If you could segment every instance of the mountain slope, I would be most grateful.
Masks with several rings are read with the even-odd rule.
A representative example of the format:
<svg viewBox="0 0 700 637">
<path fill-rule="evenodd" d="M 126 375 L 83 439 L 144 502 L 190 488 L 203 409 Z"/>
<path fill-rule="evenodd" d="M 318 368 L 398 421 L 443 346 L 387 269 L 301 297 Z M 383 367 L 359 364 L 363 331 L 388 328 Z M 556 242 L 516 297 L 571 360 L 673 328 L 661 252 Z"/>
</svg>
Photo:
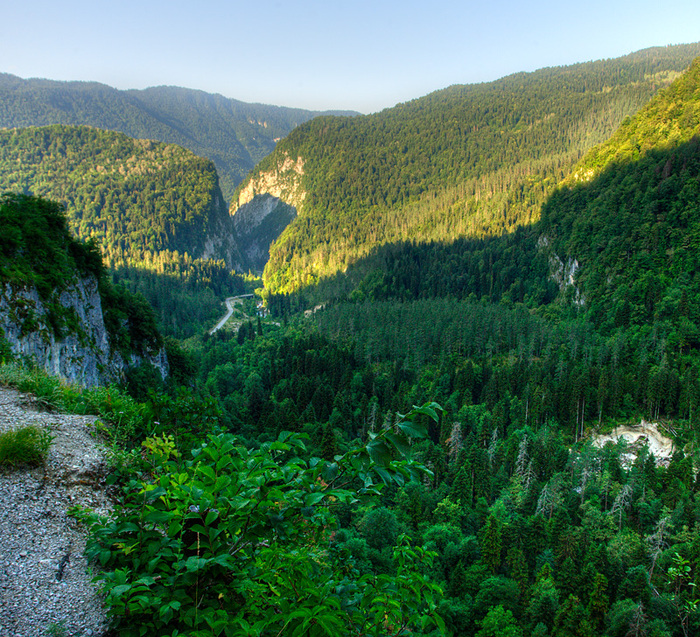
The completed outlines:
<svg viewBox="0 0 700 637">
<path fill-rule="evenodd" d="M 58 124 L 73 125 L 87 125 L 121 132 L 138 139 L 150 139 L 177 144 L 213 161 L 220 175 L 222 192 L 228 200 L 236 186 L 250 169 L 274 148 L 277 140 L 285 136 L 295 127 L 321 113 L 305 110 L 246 103 L 205 92 L 175 87 L 156 87 L 143 90 L 122 91 L 96 82 L 62 82 L 40 79 L 23 79 L 7 74 L 0 74 L 0 127 L 10 128 Z"/>
<path fill-rule="evenodd" d="M 99 254 L 94 246 L 78 241 L 71 236 L 62 206 L 55 202 L 31 196 L 7 193 L 0 198 L 0 358 L 4 359 L 8 354 L 20 356 L 68 380 L 86 385 L 107 384 L 119 380 L 127 367 L 146 360 L 160 368 L 162 375 L 167 375 L 168 364 L 162 337 L 156 327 L 154 313 L 143 298 L 111 284 L 108 280 Z"/>
<path fill-rule="evenodd" d="M 700 322 L 700 271 L 696 258 L 700 241 L 700 58 L 668 88 L 660 92 L 607 141 L 591 150 L 545 202 L 539 222 L 502 236 L 482 239 L 460 239 L 450 242 L 403 242 L 380 246 L 358 261 L 349 271 L 319 285 L 318 295 L 340 291 L 354 300 L 404 300 L 441 297 L 464 299 L 471 297 L 497 303 L 522 303 L 531 308 L 549 308 L 544 312 L 555 318 L 562 312 L 586 316 L 605 334 L 622 327 L 642 330 L 661 329 L 679 348 L 700 345 L 700 333 L 694 326 Z M 273 298 L 273 306 L 282 300 Z"/>
<path fill-rule="evenodd" d="M 577 166 L 573 175 L 543 208 L 540 229 L 554 251 L 568 261 L 576 260 L 579 266 L 575 281 L 587 303 L 595 323 L 606 329 L 625 326 L 642 326 L 664 321 L 674 326 L 673 341 L 678 348 L 700 347 L 700 334 L 695 326 L 700 320 L 700 267 L 697 260 L 700 240 L 700 59 L 696 59 L 687 72 L 667 89 L 661 92 L 633 118 L 626 122 L 609 141 L 592 150 Z"/>
<path fill-rule="evenodd" d="M 79 238 L 96 240 L 110 265 L 142 265 L 154 270 L 165 262 L 178 261 L 186 252 L 191 258 L 223 258 L 232 268 L 240 259 L 213 164 L 180 147 L 144 140 L 135 140 L 122 134 L 85 127 L 57 126 L 0 131 L 0 190 L 27 192 L 61 202 L 68 210 L 70 227 Z"/>
<path fill-rule="evenodd" d="M 381 244 L 404 241 L 444 240 L 497 235 L 537 219 L 539 208 L 550 191 L 590 147 L 608 138 L 625 118 L 643 106 L 658 89 L 669 84 L 700 52 L 700 44 L 643 51 L 623 58 L 517 74 L 492 83 L 452 87 L 371 116 L 351 118 L 317 118 L 295 129 L 242 183 L 230 208 L 235 217 L 257 195 L 270 194 L 297 208 L 298 215 L 272 246 L 264 277 L 266 286 L 273 292 L 286 292 L 308 286 L 347 268 Z"/>
</svg>

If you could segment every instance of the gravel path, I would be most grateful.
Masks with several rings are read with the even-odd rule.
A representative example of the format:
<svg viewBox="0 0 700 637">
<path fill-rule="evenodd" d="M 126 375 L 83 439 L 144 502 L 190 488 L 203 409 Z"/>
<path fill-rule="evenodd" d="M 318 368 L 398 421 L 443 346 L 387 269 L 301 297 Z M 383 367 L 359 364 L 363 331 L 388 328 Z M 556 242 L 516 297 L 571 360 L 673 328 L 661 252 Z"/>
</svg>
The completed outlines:
<svg viewBox="0 0 700 637">
<path fill-rule="evenodd" d="M 32 469 L 0 470 L 0 637 L 39 637 L 45 635 L 61 635 L 65 637 L 100 636 L 106 631 L 105 614 L 91 579 L 91 575 L 83 553 L 85 543 L 84 532 L 65 512 L 72 506 L 78 504 L 105 511 L 110 507 L 102 485 L 106 469 L 103 451 L 89 432 L 95 417 L 58 414 L 38 411 L 32 406 L 31 397 L 12 389 L 0 387 L 0 432 L 30 424 L 50 429 L 55 437 L 45 467 Z"/>
</svg>

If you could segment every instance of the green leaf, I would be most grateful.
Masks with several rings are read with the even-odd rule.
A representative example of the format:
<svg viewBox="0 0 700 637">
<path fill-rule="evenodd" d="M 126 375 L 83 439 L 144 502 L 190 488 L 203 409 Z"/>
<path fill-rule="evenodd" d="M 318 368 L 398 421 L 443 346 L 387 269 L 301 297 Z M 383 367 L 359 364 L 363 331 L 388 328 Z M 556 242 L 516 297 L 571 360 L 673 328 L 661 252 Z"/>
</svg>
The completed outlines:
<svg viewBox="0 0 700 637">
<path fill-rule="evenodd" d="M 226 455 L 221 457 L 217 460 L 216 467 L 217 472 L 220 471 L 232 463 L 232 460 L 230 456 Z"/>
<path fill-rule="evenodd" d="M 208 465 L 200 464 L 198 468 L 200 473 L 201 473 L 213 481 L 216 475 L 212 467 Z"/>
<path fill-rule="evenodd" d="M 316 492 L 312 493 L 305 494 L 304 501 L 304 506 L 309 507 L 314 505 L 321 501 L 325 496 L 325 492 Z"/>
<path fill-rule="evenodd" d="M 222 475 L 217 478 L 213 487 L 213 492 L 217 493 L 224 490 L 230 485 L 232 481 L 229 475 Z"/>
<path fill-rule="evenodd" d="M 427 403 L 422 406 L 414 406 L 409 415 L 416 414 L 420 414 L 428 416 L 436 422 L 440 419 L 439 418 L 437 411 L 443 411 L 439 404 L 434 402 L 430 403 Z"/>
<path fill-rule="evenodd" d="M 405 457 L 409 456 L 411 451 L 410 444 L 408 440 L 405 436 L 400 435 L 393 432 L 386 432 L 386 438 L 397 450 L 401 455 Z"/>
<path fill-rule="evenodd" d="M 185 567 L 188 572 L 192 572 L 200 570 L 205 567 L 208 561 L 209 560 L 195 556 L 190 556 L 185 563 Z"/>
<path fill-rule="evenodd" d="M 113 587 L 110 591 L 110 595 L 114 597 L 120 597 L 131 590 L 132 588 L 131 584 L 123 584 L 125 585 L 120 585 Z"/>
<path fill-rule="evenodd" d="M 392 473 L 391 473 L 381 466 L 378 465 L 373 467 L 374 471 L 378 474 L 384 483 L 388 485 L 392 482 Z"/>
<path fill-rule="evenodd" d="M 174 515 L 171 511 L 167 511 L 149 510 L 144 516 L 144 521 L 149 523 L 158 525 L 163 524 L 170 521 Z"/>
<path fill-rule="evenodd" d="M 409 421 L 399 422 L 398 425 L 399 429 L 405 434 L 410 437 L 421 438 L 425 438 L 427 435 L 427 431 L 425 427 L 421 425 Z"/>
<path fill-rule="evenodd" d="M 386 466 L 391 460 L 390 450 L 384 441 L 380 439 L 376 439 L 367 444 L 367 450 L 372 461 L 377 464 Z"/>
</svg>

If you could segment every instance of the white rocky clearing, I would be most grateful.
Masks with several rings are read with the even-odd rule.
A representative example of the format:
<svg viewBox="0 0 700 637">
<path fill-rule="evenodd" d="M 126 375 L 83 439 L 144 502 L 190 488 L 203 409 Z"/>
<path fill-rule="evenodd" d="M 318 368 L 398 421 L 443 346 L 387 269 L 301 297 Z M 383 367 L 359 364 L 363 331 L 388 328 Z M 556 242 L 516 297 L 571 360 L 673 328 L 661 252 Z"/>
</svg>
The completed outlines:
<svg viewBox="0 0 700 637">
<path fill-rule="evenodd" d="M 593 436 L 592 441 L 593 445 L 602 448 L 608 443 L 616 444 L 621 438 L 629 445 L 628 452 L 622 457 L 626 464 L 631 464 L 639 451 L 645 446 L 655 458 L 657 465 L 668 465 L 675 449 L 673 440 L 659 431 L 659 424 L 642 420 L 639 425 L 617 427 L 610 433 Z"/>
</svg>

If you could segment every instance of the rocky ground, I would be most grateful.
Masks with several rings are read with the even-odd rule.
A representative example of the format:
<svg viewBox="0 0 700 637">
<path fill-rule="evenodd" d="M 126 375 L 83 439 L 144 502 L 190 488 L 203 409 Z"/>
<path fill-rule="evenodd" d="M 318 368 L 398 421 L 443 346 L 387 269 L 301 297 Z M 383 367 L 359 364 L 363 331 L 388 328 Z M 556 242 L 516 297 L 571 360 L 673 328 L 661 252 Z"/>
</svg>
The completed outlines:
<svg viewBox="0 0 700 637">
<path fill-rule="evenodd" d="M 653 423 L 642 420 L 639 425 L 631 426 L 621 426 L 616 428 L 609 434 L 594 436 L 592 440 L 595 446 L 603 447 L 608 443 L 616 444 L 621 437 L 629 445 L 627 453 L 623 454 L 623 465 L 628 467 L 632 465 L 640 449 L 645 446 L 654 457 L 657 465 L 668 466 L 675 450 L 674 444 L 672 439 L 662 434 L 657 423 Z"/>
<path fill-rule="evenodd" d="M 37 637 L 48 635 L 68 637 L 99 636 L 105 632 L 106 618 L 84 556 L 85 534 L 75 520 L 67 516 L 67 509 L 78 504 L 100 510 L 108 510 L 109 504 L 103 486 L 106 469 L 104 451 L 91 433 L 95 417 L 58 414 L 38 410 L 30 397 L 12 389 L 0 387 L 0 432 L 30 424 L 49 429 L 54 436 L 46 466 L 32 469 L 1 469 L 0 477 L 0 637 Z"/>
</svg>

